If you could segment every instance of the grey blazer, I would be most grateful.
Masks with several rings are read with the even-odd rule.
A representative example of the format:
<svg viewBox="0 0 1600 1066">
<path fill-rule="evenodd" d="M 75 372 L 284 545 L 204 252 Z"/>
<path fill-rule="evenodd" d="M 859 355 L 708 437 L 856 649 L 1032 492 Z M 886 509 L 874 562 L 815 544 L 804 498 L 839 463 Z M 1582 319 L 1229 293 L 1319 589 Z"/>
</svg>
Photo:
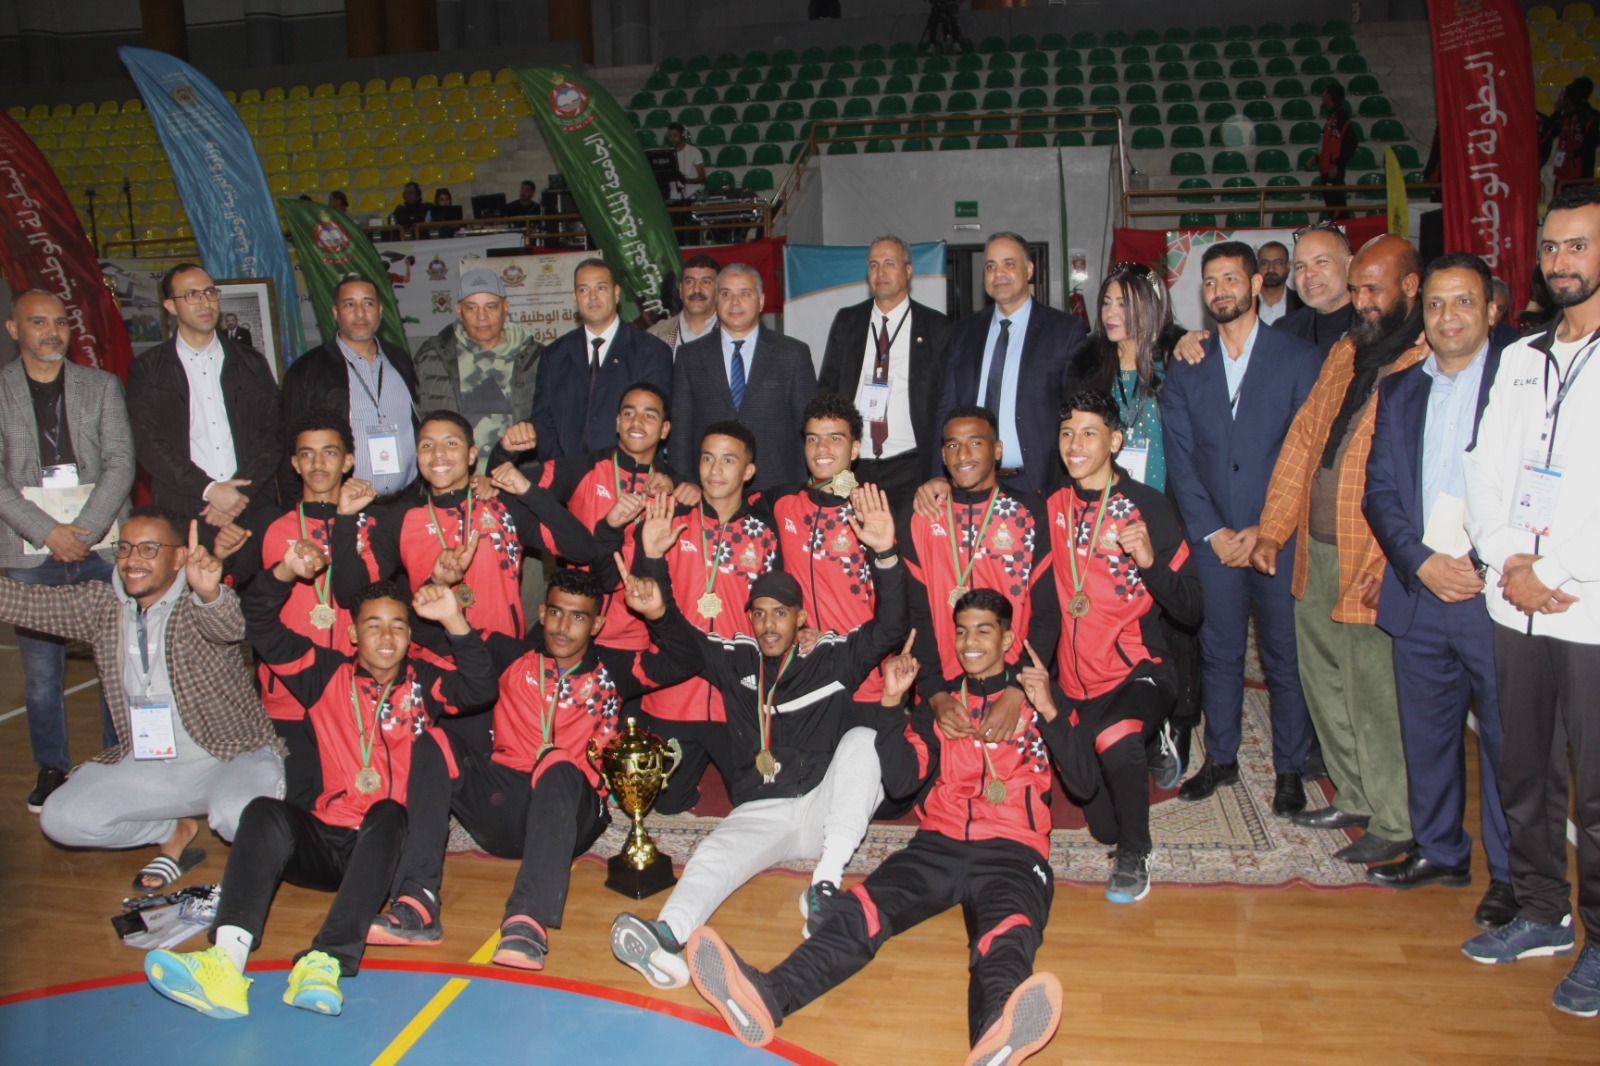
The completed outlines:
<svg viewBox="0 0 1600 1066">
<path fill-rule="evenodd" d="M 68 362 L 63 365 L 65 413 L 81 481 L 96 485 L 75 523 L 92 531 L 92 543 L 102 538 L 114 520 L 122 520 L 129 511 L 129 496 L 135 476 L 135 451 L 121 383 L 110 373 Z M 21 495 L 22 487 L 40 485 L 41 475 L 37 426 L 22 360 L 18 359 L 0 370 L 0 467 L 5 473 L 0 485 L 0 568 L 30 568 L 50 558 L 49 554 L 24 555 L 24 540 L 37 548 L 54 527 L 55 521 Z"/>
</svg>

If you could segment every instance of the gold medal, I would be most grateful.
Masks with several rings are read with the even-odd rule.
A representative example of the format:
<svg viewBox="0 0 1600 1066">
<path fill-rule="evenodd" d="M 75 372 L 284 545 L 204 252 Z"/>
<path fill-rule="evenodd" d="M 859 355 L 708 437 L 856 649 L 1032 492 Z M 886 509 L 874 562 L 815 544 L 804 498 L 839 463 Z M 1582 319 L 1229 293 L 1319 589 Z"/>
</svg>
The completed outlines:
<svg viewBox="0 0 1600 1066">
<path fill-rule="evenodd" d="M 772 778 L 778 772 L 778 763 L 771 751 L 767 749 L 762 749 L 755 758 L 755 767 L 764 779 Z"/>
<path fill-rule="evenodd" d="M 354 782 L 355 789 L 364 795 L 370 795 L 376 792 L 381 784 L 381 777 L 378 771 L 372 767 L 368 766 L 363 768 L 355 775 Z"/>
<path fill-rule="evenodd" d="M 966 585 L 956 585 L 949 594 L 949 604 L 953 609 L 957 603 L 969 590 Z"/>
<path fill-rule="evenodd" d="M 312 626 L 319 630 L 326 630 L 331 629 L 335 622 L 337 617 L 335 609 L 326 604 L 320 603 L 309 611 L 309 619 Z"/>
<path fill-rule="evenodd" d="M 476 603 L 476 593 L 467 583 L 460 583 L 454 587 L 454 595 L 459 605 L 463 608 L 470 608 Z"/>
<path fill-rule="evenodd" d="M 1081 619 L 1089 613 L 1091 606 L 1089 598 L 1086 594 L 1080 591 L 1069 600 L 1068 609 L 1069 614 L 1075 619 Z"/>
<path fill-rule="evenodd" d="M 836 496 L 842 498 L 848 496 L 859 484 L 852 471 L 847 470 L 837 475 L 831 480 L 830 491 Z"/>
<path fill-rule="evenodd" d="M 555 749 L 555 744 L 546 743 L 541 746 L 536 753 L 535 761 L 536 763 L 543 758 L 546 753 Z"/>
<path fill-rule="evenodd" d="M 708 619 L 714 619 L 722 612 L 723 606 L 720 596 L 713 592 L 706 592 L 697 602 L 697 609 L 702 616 Z"/>
<path fill-rule="evenodd" d="M 995 806 L 1001 806 L 1007 799 L 1007 787 L 1003 780 L 991 779 L 985 787 L 984 794 L 986 801 Z"/>
</svg>

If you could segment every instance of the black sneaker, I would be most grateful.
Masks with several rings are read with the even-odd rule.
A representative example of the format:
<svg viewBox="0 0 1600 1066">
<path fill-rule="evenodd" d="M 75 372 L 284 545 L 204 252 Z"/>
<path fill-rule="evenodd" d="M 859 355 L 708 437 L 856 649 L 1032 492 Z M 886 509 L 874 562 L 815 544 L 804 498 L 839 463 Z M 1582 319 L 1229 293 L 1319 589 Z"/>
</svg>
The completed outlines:
<svg viewBox="0 0 1600 1066">
<path fill-rule="evenodd" d="M 443 936 L 438 897 L 433 893 L 423 888 L 417 895 L 407 894 L 397 898 L 387 911 L 376 916 L 370 924 L 366 942 L 370 945 L 397 946 L 435 946 L 442 944 Z"/>
<path fill-rule="evenodd" d="M 694 986 L 718 1012 L 734 1035 L 747 1046 L 763 1047 L 771 1043 L 782 1018 L 775 994 L 766 976 L 747 964 L 709 927 L 701 927 L 692 934 L 686 947 Z"/>
<path fill-rule="evenodd" d="M 840 894 L 840 888 L 831 881 L 824 880 L 810 886 L 801 894 L 799 902 L 801 914 L 806 920 L 803 929 L 803 938 L 808 939 L 820 929 L 826 917 L 827 910 Z"/>
<path fill-rule="evenodd" d="M 1192 802 L 1209 798 L 1220 786 L 1237 784 L 1240 780 L 1237 762 L 1219 763 L 1208 760 L 1200 771 L 1183 784 L 1178 793 L 1180 800 Z"/>
<path fill-rule="evenodd" d="M 27 799 L 28 810 L 33 813 L 39 813 L 48 797 L 65 782 L 67 775 L 64 771 L 49 767 L 39 770 L 35 787 Z"/>
<path fill-rule="evenodd" d="M 1162 790 L 1169 790 L 1177 786 L 1182 778 L 1184 763 L 1178 752 L 1176 739 L 1170 722 L 1165 722 L 1155 737 L 1153 746 L 1147 749 L 1147 763 L 1156 787 Z"/>
</svg>

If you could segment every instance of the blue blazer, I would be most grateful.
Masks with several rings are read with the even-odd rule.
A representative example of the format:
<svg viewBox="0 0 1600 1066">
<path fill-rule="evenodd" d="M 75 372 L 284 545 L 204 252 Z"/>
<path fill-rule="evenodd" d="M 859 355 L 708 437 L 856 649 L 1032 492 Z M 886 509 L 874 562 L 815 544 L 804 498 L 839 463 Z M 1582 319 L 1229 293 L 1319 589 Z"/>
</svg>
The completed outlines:
<svg viewBox="0 0 1600 1066">
<path fill-rule="evenodd" d="M 1016 405 L 1017 432 L 1022 448 L 1023 456 L 1003 455 L 1002 466 L 1025 468 L 1021 480 L 1038 493 L 1058 484 L 1060 408 L 1070 357 L 1086 339 L 1086 331 L 1080 319 L 1034 301 L 1022 346 Z M 942 431 L 950 411 L 960 404 L 977 403 L 985 344 L 996 310 L 993 304 L 981 312 L 964 318 L 953 324 L 933 428 L 936 439 L 930 476 L 943 476 Z"/>
<path fill-rule="evenodd" d="M 589 352 L 587 332 L 581 324 L 546 347 L 536 373 L 531 419 L 538 434 L 538 460 L 581 455 L 616 445 L 616 417 L 623 395 L 630 386 L 643 380 L 655 385 L 671 397 L 673 382 L 673 351 L 661 340 L 623 321 L 597 374 L 593 394 L 589 395 Z M 587 423 L 589 434 L 585 446 L 584 429 Z"/>
<path fill-rule="evenodd" d="M 1363 505 L 1364 515 L 1387 559 L 1376 622 L 1389 635 L 1400 638 L 1410 631 L 1419 599 L 1433 595 L 1417 576 L 1419 568 L 1434 552 L 1422 542 L 1427 517 L 1424 512 L 1422 467 L 1425 429 L 1432 380 L 1418 363 L 1381 381 Z M 1500 363 L 1502 348 L 1491 341 L 1474 412 L 1473 437 L 1484 410 Z"/>
<path fill-rule="evenodd" d="M 1216 333 L 1204 343 L 1206 356 L 1198 365 L 1169 359 L 1160 397 L 1160 406 L 1169 489 L 1176 497 L 1188 538 L 1198 547 L 1218 528 L 1243 529 L 1258 524 L 1277 457 L 1291 424 L 1319 376 L 1322 358 L 1319 348 L 1287 332 L 1261 326 L 1239 390 L 1237 415 L 1231 411 L 1221 339 Z"/>
</svg>

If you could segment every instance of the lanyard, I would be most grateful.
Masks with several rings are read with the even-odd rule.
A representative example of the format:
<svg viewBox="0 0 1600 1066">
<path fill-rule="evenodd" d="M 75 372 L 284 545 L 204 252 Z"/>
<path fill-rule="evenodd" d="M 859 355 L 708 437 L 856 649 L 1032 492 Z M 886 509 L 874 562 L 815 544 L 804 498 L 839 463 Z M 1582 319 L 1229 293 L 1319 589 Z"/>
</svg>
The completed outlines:
<svg viewBox="0 0 1600 1066">
<path fill-rule="evenodd" d="M 1127 429 L 1131 431 L 1137 429 L 1147 405 L 1150 395 L 1137 384 L 1137 371 L 1133 372 L 1135 376 L 1135 395 L 1138 400 L 1137 406 L 1130 415 L 1129 410 L 1131 402 L 1128 397 L 1126 388 L 1122 379 L 1122 372 L 1118 371 L 1116 380 L 1119 402 Z M 1235 402 L 1238 396 L 1235 392 Z"/>
<path fill-rule="evenodd" d="M 1076 533 L 1080 520 L 1077 515 L 1073 515 L 1071 534 L 1071 542 L 1068 546 L 1068 557 L 1074 595 L 1081 594 L 1088 574 L 1087 563 L 1081 577 L 1076 562 Z M 1090 559 L 1092 559 L 1102 519 L 1106 509 L 1107 498 L 1111 491 L 1112 485 L 1109 480 L 1101 494 L 1095 520 L 1092 527 L 1088 545 Z M 1084 506 L 1084 514 L 1088 509 L 1087 501 Z M 1076 490 L 1073 489 L 1073 499 L 1076 499 Z"/>
<path fill-rule="evenodd" d="M 537 656 L 538 672 L 538 687 L 543 707 L 541 726 L 542 740 L 542 747 L 552 747 L 555 705 L 559 698 L 560 686 L 581 664 L 581 659 L 565 670 L 558 670 L 551 690 L 547 693 L 544 688 L 546 671 L 545 658 L 542 653 Z"/>
<path fill-rule="evenodd" d="M 331 580 L 332 558 L 330 553 L 328 565 L 321 576 L 320 586 L 316 577 L 311 580 L 320 605 L 327 605 Z M 304 511 L 303 499 L 297 506 L 300 534 L 302 540 L 309 539 Z M 327 523 L 324 519 L 323 526 L 325 536 L 327 531 Z"/>
<path fill-rule="evenodd" d="M 353 370 L 356 379 L 373 404 L 380 417 L 382 417 L 381 400 L 384 376 L 384 362 L 377 362 L 378 376 L 377 391 L 375 395 L 366 378 L 366 372 L 360 367 L 346 358 L 347 365 Z M 380 348 L 378 359 L 383 356 Z"/>
<path fill-rule="evenodd" d="M 968 579 L 974 568 L 989 524 L 992 518 L 998 495 L 998 484 L 991 493 L 982 522 L 972 548 L 972 553 L 964 571 L 961 564 L 951 495 L 946 496 L 947 519 L 950 527 L 950 539 L 957 587 L 968 587 Z"/>
<path fill-rule="evenodd" d="M 1562 404 L 1595 350 L 1600 344 L 1600 331 L 1597 331 L 1582 350 L 1575 355 L 1567 374 L 1563 377 L 1556 363 L 1556 377 L 1560 384 L 1555 400 L 1548 407 L 1546 413 L 1546 421 L 1554 421 Z M 1546 351 L 1545 356 L 1547 363 L 1555 363 L 1554 355 Z M 1548 397 L 1548 377 L 1544 383 L 1544 394 Z"/>
<path fill-rule="evenodd" d="M 796 648 L 792 646 L 784 658 L 773 684 L 769 690 L 765 685 L 764 677 L 765 659 L 763 655 L 759 668 L 758 692 L 758 726 L 761 751 L 770 751 L 771 724 L 770 719 L 776 715 L 775 702 L 776 690 L 784 673 L 796 654 Z"/>
<path fill-rule="evenodd" d="M 887 360 L 894 344 L 909 317 L 911 308 L 907 299 L 907 305 L 895 330 L 889 337 L 887 344 L 883 344 L 881 354 L 875 353 L 874 361 L 873 384 L 881 384 L 886 383 L 878 381 L 879 372 L 886 366 Z M 885 325 L 881 333 L 877 327 L 872 327 L 875 340 L 881 343 L 883 333 L 888 333 Z"/>
<path fill-rule="evenodd" d="M 981 741 L 977 741 L 980 750 L 983 754 L 989 780 L 998 780 L 999 776 L 990 755 L 988 745 Z M 971 710 L 968 700 L 968 681 L 964 676 L 960 692 L 963 709 L 971 715 Z M 977 718 L 981 721 L 990 700 L 991 695 L 983 695 Z"/>
<path fill-rule="evenodd" d="M 469 479 L 465 500 L 465 515 L 462 523 L 461 544 L 465 544 L 470 534 L 472 514 L 473 490 Z M 448 549 L 452 546 L 446 541 L 443 533 L 442 525 L 439 521 L 430 496 L 427 502 L 427 506 L 429 514 L 442 548 Z"/>
<path fill-rule="evenodd" d="M 712 553 L 708 556 L 706 552 L 707 543 L 706 538 L 706 530 L 703 511 L 700 514 L 701 555 L 707 567 L 707 573 L 704 592 L 709 595 L 713 592 L 714 583 L 718 573 L 718 556 L 720 552 L 722 533 L 727 525 L 719 520 L 715 539 L 712 542 Z"/>
<path fill-rule="evenodd" d="M 59 465 L 61 456 L 60 439 L 64 421 L 64 381 L 54 400 L 53 409 L 54 418 L 52 425 L 47 430 L 42 420 L 39 425 L 40 432 L 49 450 L 48 455 L 40 454 L 41 466 L 48 467 Z"/>
<path fill-rule="evenodd" d="M 358 731 L 358 745 L 363 771 L 370 766 L 372 752 L 378 733 L 381 714 L 390 692 L 399 675 L 385 684 L 375 704 L 373 719 L 373 728 L 370 738 L 367 732 L 363 718 L 356 677 L 352 673 L 351 686 L 351 699 Z"/>
</svg>

